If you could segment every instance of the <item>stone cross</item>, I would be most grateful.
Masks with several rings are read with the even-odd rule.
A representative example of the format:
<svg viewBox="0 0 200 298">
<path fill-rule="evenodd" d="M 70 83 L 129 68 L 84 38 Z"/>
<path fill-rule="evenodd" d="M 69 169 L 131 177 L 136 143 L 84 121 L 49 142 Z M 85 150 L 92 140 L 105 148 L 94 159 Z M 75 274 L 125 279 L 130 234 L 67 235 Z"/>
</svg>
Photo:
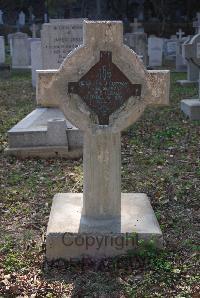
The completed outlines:
<svg viewBox="0 0 200 298">
<path fill-rule="evenodd" d="M 74 235 L 78 233 L 100 233 L 124 233 L 126 229 L 134 231 L 133 222 L 129 223 L 129 218 L 134 218 L 132 206 L 133 199 L 127 207 L 128 214 L 124 215 L 124 204 L 129 203 L 129 196 L 125 201 L 121 191 L 121 131 L 136 121 L 142 114 L 146 106 L 154 104 L 161 105 L 168 105 L 169 95 L 169 71 L 147 70 L 135 53 L 123 44 L 123 29 L 122 22 L 116 21 L 84 21 L 84 38 L 83 45 L 72 51 L 66 58 L 58 70 L 48 70 L 38 71 L 37 102 L 50 107 L 60 107 L 67 119 L 84 132 L 83 168 L 84 176 L 83 195 L 76 196 L 78 205 L 69 198 L 65 201 L 67 205 L 58 209 L 63 211 L 63 216 L 58 214 L 59 225 L 53 221 L 56 217 L 52 208 L 47 235 L 47 255 L 49 259 L 60 257 L 68 258 L 73 255 L 82 255 L 75 249 L 61 250 L 62 243 L 58 244 L 58 238 L 53 238 L 57 233 L 62 234 L 56 227 L 69 227 L 68 231 Z M 88 251 L 88 255 L 95 255 L 101 252 Z M 161 236 L 158 228 L 154 233 Z M 73 204 L 67 207 L 69 200 Z M 111 251 L 106 248 L 108 256 Z M 57 200 L 59 204 L 63 200 Z M 120 254 L 116 250 L 114 254 Z M 140 195 L 138 201 L 142 200 Z"/>
<path fill-rule="evenodd" d="M 183 36 L 185 35 L 185 32 L 182 31 L 182 29 L 179 29 L 177 33 L 176 31 L 176 35 L 178 36 L 179 41 L 181 41 Z"/>
<path fill-rule="evenodd" d="M 200 12 L 198 12 L 197 15 L 197 21 L 193 22 L 193 27 L 197 29 L 197 33 L 200 33 Z"/>
<path fill-rule="evenodd" d="M 143 24 L 141 23 L 139 23 L 137 19 L 138 18 L 134 18 L 134 22 L 129 25 L 132 27 L 132 32 L 138 32 L 138 27 Z"/>
<path fill-rule="evenodd" d="M 200 59 L 200 33 L 192 37 L 192 39 L 184 46 L 185 48 L 185 57 L 188 63 L 188 71 L 187 76 L 188 74 L 188 80 L 195 81 L 193 82 L 198 82 L 199 78 Z"/>
<path fill-rule="evenodd" d="M 25 15 L 22 10 L 19 14 L 18 18 L 18 22 L 19 26 L 24 26 L 25 24 Z"/>
</svg>

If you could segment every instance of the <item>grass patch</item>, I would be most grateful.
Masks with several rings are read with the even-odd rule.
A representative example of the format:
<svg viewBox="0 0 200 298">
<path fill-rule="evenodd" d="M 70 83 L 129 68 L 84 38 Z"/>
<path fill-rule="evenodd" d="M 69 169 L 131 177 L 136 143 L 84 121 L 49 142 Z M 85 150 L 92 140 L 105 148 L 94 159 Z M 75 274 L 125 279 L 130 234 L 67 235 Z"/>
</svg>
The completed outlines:
<svg viewBox="0 0 200 298">
<path fill-rule="evenodd" d="M 35 91 L 31 86 L 30 72 L 13 71 L 0 79 L 0 188 L 0 244 L 0 294 L 6 297 L 29 296 L 33 293 L 37 297 L 166 297 L 198 297 L 199 290 L 198 286 L 199 280 L 197 258 L 199 250 L 198 216 L 200 185 L 200 145 L 199 141 L 200 129 L 200 121 L 191 122 L 180 112 L 180 99 L 197 97 L 197 87 L 181 87 L 176 84 L 176 80 L 185 78 L 185 74 L 175 73 L 171 74 L 170 106 L 166 107 L 150 107 L 146 109 L 140 120 L 122 134 L 122 192 L 143 192 L 148 194 L 164 235 L 165 249 L 159 252 L 151 245 L 147 247 L 142 245 L 136 255 L 108 260 L 104 260 L 100 263 L 87 263 L 83 266 L 69 264 L 67 268 L 45 267 L 44 259 L 45 255 L 45 233 L 53 195 L 59 192 L 82 192 L 83 184 L 82 160 L 74 161 L 62 159 L 53 159 L 43 160 L 32 158 L 21 160 L 4 155 L 4 150 L 7 145 L 7 131 L 36 107 Z"/>
</svg>

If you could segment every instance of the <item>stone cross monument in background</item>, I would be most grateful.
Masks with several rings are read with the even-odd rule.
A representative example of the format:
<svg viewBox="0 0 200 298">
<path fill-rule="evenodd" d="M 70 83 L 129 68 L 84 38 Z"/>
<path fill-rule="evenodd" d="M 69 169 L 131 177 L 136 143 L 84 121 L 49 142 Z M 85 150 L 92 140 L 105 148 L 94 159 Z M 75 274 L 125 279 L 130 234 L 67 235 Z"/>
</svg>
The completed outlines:
<svg viewBox="0 0 200 298">
<path fill-rule="evenodd" d="M 48 260 L 59 259 L 81 258 L 86 255 L 92 257 L 101 257 L 112 256 L 126 253 L 130 249 L 134 249 L 136 244 L 130 236 L 134 234 L 140 239 L 148 240 L 153 237 L 157 245 L 162 245 L 162 234 L 146 194 L 131 193 L 121 194 L 121 131 L 136 121 L 142 114 L 146 106 L 154 104 L 163 105 L 168 104 L 169 96 L 169 71 L 147 71 L 142 63 L 135 53 L 123 44 L 123 29 L 122 22 L 113 21 L 84 21 L 84 40 L 83 45 L 78 47 L 69 54 L 61 65 L 59 69 L 54 71 L 46 70 L 38 72 L 37 101 L 42 104 L 48 98 L 48 106 L 59 106 L 65 115 L 70 121 L 84 132 L 83 170 L 84 174 L 83 185 L 83 193 L 72 193 L 58 194 L 54 196 L 47 232 L 46 254 Z M 119 247 L 119 242 L 124 244 Z"/>
</svg>

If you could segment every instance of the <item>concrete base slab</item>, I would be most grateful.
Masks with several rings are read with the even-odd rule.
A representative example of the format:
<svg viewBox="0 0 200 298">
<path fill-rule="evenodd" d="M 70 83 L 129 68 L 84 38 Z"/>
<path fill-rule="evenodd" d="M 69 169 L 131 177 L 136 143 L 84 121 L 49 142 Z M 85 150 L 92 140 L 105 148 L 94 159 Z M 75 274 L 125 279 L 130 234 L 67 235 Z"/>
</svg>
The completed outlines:
<svg viewBox="0 0 200 298">
<path fill-rule="evenodd" d="M 79 193 L 58 193 L 54 197 L 47 230 L 46 245 L 46 256 L 48 261 L 56 260 L 61 258 L 66 260 L 79 259 L 86 257 L 98 258 L 109 257 L 126 254 L 129 251 L 135 251 L 139 249 L 138 244 L 138 240 L 148 241 L 153 239 L 157 247 L 162 248 L 163 242 L 162 233 L 148 198 L 144 193 L 123 193 L 121 196 L 121 218 L 107 219 L 103 219 L 99 220 L 82 216 L 82 206 L 83 194 Z"/>
<path fill-rule="evenodd" d="M 9 147 L 5 149 L 5 154 L 15 156 L 21 159 L 32 157 L 49 158 L 59 157 L 63 158 L 72 159 L 78 159 L 82 156 L 83 152 L 83 148 L 79 148 L 68 151 L 68 147 L 62 146 L 47 146 L 43 147 L 37 147 L 13 148 L 9 148 Z"/>
<path fill-rule="evenodd" d="M 194 81 L 184 80 L 177 80 L 176 83 L 181 85 L 182 86 L 188 87 L 189 86 L 193 86 L 198 84 L 198 81 Z"/>
<path fill-rule="evenodd" d="M 181 109 L 185 115 L 187 115 L 190 119 L 191 120 L 200 120 L 200 99 L 185 99 L 181 101 Z"/>
<path fill-rule="evenodd" d="M 12 64 L 12 69 L 15 70 L 31 70 L 31 65 L 25 66 L 13 66 Z"/>
<path fill-rule="evenodd" d="M 8 148 L 5 150 L 6 154 L 14 155 L 21 158 L 26 157 L 34 156 L 47 158 L 48 157 L 53 157 L 58 156 L 70 158 L 77 158 L 82 156 L 83 138 L 83 133 L 69 122 L 64 116 L 60 109 L 54 108 L 37 108 L 12 128 L 8 132 Z"/>
</svg>

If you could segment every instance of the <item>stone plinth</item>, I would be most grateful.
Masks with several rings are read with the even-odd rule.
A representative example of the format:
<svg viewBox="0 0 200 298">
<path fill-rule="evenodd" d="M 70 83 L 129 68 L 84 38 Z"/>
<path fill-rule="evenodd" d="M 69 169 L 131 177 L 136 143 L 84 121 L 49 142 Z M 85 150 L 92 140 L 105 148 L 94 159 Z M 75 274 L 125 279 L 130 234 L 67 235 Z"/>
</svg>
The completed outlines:
<svg viewBox="0 0 200 298">
<path fill-rule="evenodd" d="M 185 99 L 181 101 L 181 109 L 185 115 L 189 117 L 190 120 L 200 120 L 200 99 Z"/>
<path fill-rule="evenodd" d="M 60 193 L 54 197 L 47 230 L 46 247 L 46 256 L 49 261 L 61 258 L 67 260 L 86 257 L 92 257 L 97 258 L 108 257 L 125 254 L 129 252 L 138 250 L 138 241 L 142 239 L 148 242 L 153 239 L 158 247 L 162 247 L 163 243 L 162 233 L 148 198 L 145 194 L 139 193 L 121 194 L 121 216 L 117 218 L 105 219 L 100 220 L 82 216 L 83 199 L 83 195 L 79 193 L 74 194 L 70 193 Z"/>
<path fill-rule="evenodd" d="M 37 108 L 11 129 L 8 132 L 8 147 L 6 150 L 7 154 L 16 156 L 22 158 L 35 156 L 44 158 L 53 157 L 78 158 L 82 155 L 83 137 L 82 132 L 79 130 L 68 121 L 66 119 L 63 114 L 59 109 L 53 108 Z"/>
</svg>

